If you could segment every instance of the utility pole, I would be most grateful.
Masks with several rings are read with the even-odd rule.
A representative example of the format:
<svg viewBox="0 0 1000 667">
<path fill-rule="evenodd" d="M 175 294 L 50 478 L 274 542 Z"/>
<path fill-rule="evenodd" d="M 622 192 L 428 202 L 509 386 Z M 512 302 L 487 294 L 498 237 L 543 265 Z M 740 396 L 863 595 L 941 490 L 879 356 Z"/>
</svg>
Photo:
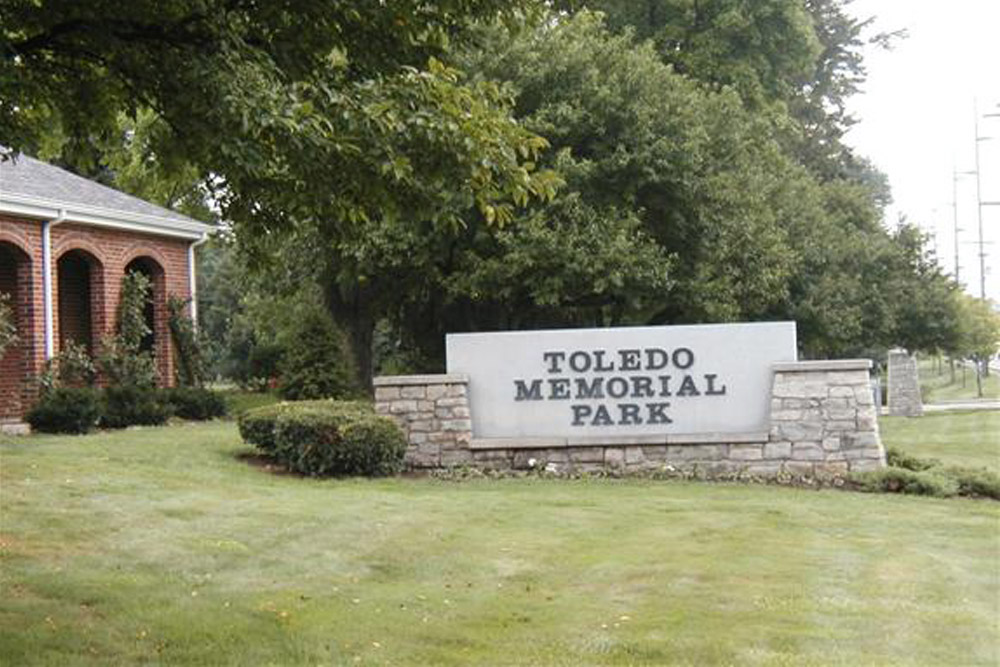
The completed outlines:
<svg viewBox="0 0 1000 667">
<path fill-rule="evenodd" d="M 962 231 L 958 223 L 957 196 L 957 186 L 959 173 L 953 164 L 953 196 L 952 201 L 953 219 L 954 241 L 954 279 L 956 284 L 960 285 L 960 251 L 959 232 Z"/>
<path fill-rule="evenodd" d="M 979 143 L 994 138 L 979 135 L 979 122 L 978 102 L 974 97 L 975 160 L 976 191 L 977 201 L 977 211 L 980 276 L 980 299 L 986 300 L 985 290 L 986 282 L 986 260 L 985 244 L 983 232 L 983 220 L 982 211 L 984 206 L 1000 205 L 1000 202 L 983 202 L 981 193 L 980 154 Z M 985 118 L 1000 117 L 1000 113 L 990 113 L 982 115 Z"/>
</svg>

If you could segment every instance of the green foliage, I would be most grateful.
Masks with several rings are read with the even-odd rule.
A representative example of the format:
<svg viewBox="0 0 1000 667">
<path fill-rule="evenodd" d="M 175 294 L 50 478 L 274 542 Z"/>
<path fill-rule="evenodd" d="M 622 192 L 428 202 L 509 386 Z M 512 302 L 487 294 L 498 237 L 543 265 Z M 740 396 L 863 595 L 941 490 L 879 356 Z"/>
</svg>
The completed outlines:
<svg viewBox="0 0 1000 667">
<path fill-rule="evenodd" d="M 356 391 L 351 357 L 345 337 L 321 307 L 305 309 L 292 325 L 282 336 L 284 352 L 281 359 L 279 392 L 283 398 L 290 400 L 301 400 L 327 398 L 342 398 Z"/>
<path fill-rule="evenodd" d="M 163 425 L 171 416 L 171 407 L 163 393 L 155 388 L 135 385 L 123 385 L 121 386 L 108 386 L 103 391 L 103 409 L 100 420 L 101 427 L 110 428 L 122 428 L 135 425 Z"/>
<path fill-rule="evenodd" d="M 915 471 L 902 468 L 889 467 L 884 469 L 858 473 L 852 473 L 849 478 L 854 487 L 862 491 L 948 497 L 956 495 L 959 489 L 958 483 L 949 477 L 933 471 Z"/>
<path fill-rule="evenodd" d="M 101 415 L 101 401 L 98 391 L 89 387 L 58 387 L 44 393 L 26 416 L 27 421 L 35 431 L 50 433 L 86 433 L 95 427 Z"/>
<path fill-rule="evenodd" d="M 6 293 L 0 292 L 0 359 L 7 349 L 15 345 L 18 341 L 16 317 L 13 309 L 10 303 L 11 299 L 10 295 Z"/>
<path fill-rule="evenodd" d="M 160 390 L 173 415 L 185 419 L 201 421 L 225 416 L 227 408 L 224 398 L 219 393 L 203 387 L 183 386 Z"/>
<path fill-rule="evenodd" d="M 200 387 L 205 380 L 207 374 L 199 340 L 191 318 L 184 312 L 188 302 L 174 294 L 167 299 L 168 319 L 168 325 L 176 353 L 176 379 L 181 386 L 194 387 Z"/>
<path fill-rule="evenodd" d="M 897 448 L 893 447 L 886 447 L 887 464 L 891 467 L 895 467 L 918 472 L 928 470 L 940 465 L 940 461 L 933 459 L 924 459 L 908 454 Z"/>
<path fill-rule="evenodd" d="M 946 468 L 944 472 L 958 484 L 958 495 L 962 496 L 986 498 L 1000 500 L 1000 474 L 984 469 L 960 468 Z"/>
<path fill-rule="evenodd" d="M 401 471 L 406 445 L 402 432 L 392 420 L 373 414 L 370 404 L 361 402 L 307 401 L 296 403 L 283 403 L 248 411 L 239 418 L 239 428 L 242 437 L 266 454 L 271 455 L 291 471 L 313 476 L 361 475 L 372 476 L 390 475 Z"/>
<path fill-rule="evenodd" d="M 62 346 L 58 355 L 52 359 L 46 361 L 44 369 L 37 379 L 39 387 L 43 394 L 60 387 L 90 387 L 94 385 L 97 378 L 97 368 L 85 346 L 69 341 Z"/>
<path fill-rule="evenodd" d="M 122 279 L 117 315 L 116 335 L 104 338 L 99 357 L 99 367 L 105 381 L 112 386 L 143 388 L 154 388 L 157 382 L 157 368 L 152 352 L 142 350 L 142 341 L 151 333 L 145 318 L 145 309 L 151 288 L 149 279 L 140 272 L 134 271 L 126 274 Z"/>
</svg>

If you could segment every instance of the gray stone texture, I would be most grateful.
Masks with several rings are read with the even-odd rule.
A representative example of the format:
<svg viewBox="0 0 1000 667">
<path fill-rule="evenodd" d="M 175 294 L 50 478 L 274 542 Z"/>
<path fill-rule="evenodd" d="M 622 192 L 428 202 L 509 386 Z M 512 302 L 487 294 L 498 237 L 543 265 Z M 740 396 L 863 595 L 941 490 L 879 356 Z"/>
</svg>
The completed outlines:
<svg viewBox="0 0 1000 667">
<path fill-rule="evenodd" d="M 920 416 L 924 413 L 920 391 L 916 355 L 908 354 L 905 350 L 897 348 L 889 351 L 888 356 L 888 394 L 887 399 L 890 416 Z"/>
<path fill-rule="evenodd" d="M 507 439 L 500 447 L 470 449 L 473 437 L 466 378 L 454 375 L 418 376 L 423 385 L 412 376 L 376 380 L 376 412 L 394 417 L 406 434 L 409 445 L 405 459 L 411 468 L 435 468 L 467 465 L 485 469 L 546 469 L 586 472 L 608 469 L 634 471 L 667 468 L 709 475 L 730 474 L 765 477 L 779 475 L 808 476 L 841 475 L 849 471 L 876 469 L 885 466 L 885 454 L 878 432 L 877 409 L 872 399 L 867 362 L 789 362 L 776 366 L 772 384 L 769 434 L 733 434 L 730 441 L 654 444 L 614 441 L 577 444 L 550 439 L 530 445 Z"/>
</svg>

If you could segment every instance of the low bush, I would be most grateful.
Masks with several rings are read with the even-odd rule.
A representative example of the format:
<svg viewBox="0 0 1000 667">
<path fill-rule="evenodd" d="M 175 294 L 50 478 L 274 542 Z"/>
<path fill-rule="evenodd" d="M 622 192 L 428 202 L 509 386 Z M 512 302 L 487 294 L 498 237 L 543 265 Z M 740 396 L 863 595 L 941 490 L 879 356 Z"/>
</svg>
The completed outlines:
<svg viewBox="0 0 1000 667">
<path fill-rule="evenodd" d="M 943 472 L 956 481 L 958 488 L 958 495 L 973 497 L 989 498 L 1000 501 L 1000 475 L 985 469 L 955 468 L 947 468 Z"/>
<path fill-rule="evenodd" d="M 850 476 L 851 484 L 859 490 L 869 492 L 882 492 L 943 497 L 949 497 L 959 494 L 959 484 L 950 477 L 934 471 L 916 471 L 894 467 L 888 467 L 883 469 L 868 472 L 854 473 Z"/>
<path fill-rule="evenodd" d="M 886 452 L 888 466 L 893 467 L 901 468 L 913 471 L 925 471 L 940 465 L 940 461 L 936 459 L 924 459 L 913 456 L 893 447 L 887 447 Z"/>
<path fill-rule="evenodd" d="M 115 386 L 104 389 L 104 405 L 100 425 L 109 428 L 122 428 L 134 425 L 159 425 L 165 423 L 172 414 L 170 406 L 162 392 L 152 388 L 133 386 Z"/>
<path fill-rule="evenodd" d="M 195 420 L 206 420 L 221 417 L 226 414 L 226 404 L 222 395 L 211 390 L 201 387 L 185 386 L 163 390 L 163 397 L 174 415 L 184 419 Z"/>
<path fill-rule="evenodd" d="M 391 419 L 375 415 L 369 403 L 345 401 L 309 401 L 298 403 L 283 403 L 250 411 L 239 418 L 240 431 L 243 438 L 265 453 L 272 455 L 289 470 L 311 476 L 362 475 L 375 476 L 395 474 L 402 469 L 406 445 L 403 433 Z"/>
<path fill-rule="evenodd" d="M 52 433 L 86 433 L 96 425 L 101 415 L 101 401 L 97 391 L 87 387 L 62 387 L 46 392 L 25 417 L 34 431 Z"/>
</svg>

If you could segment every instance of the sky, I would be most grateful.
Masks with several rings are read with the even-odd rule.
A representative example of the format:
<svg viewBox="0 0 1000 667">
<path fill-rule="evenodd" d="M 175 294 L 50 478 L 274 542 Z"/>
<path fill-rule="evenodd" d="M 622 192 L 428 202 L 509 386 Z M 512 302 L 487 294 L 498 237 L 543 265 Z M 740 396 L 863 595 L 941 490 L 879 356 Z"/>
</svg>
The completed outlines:
<svg viewBox="0 0 1000 667">
<path fill-rule="evenodd" d="M 848 134 L 845 140 L 889 176 L 894 202 L 886 214 L 886 224 L 894 225 L 900 213 L 932 235 L 940 265 L 954 276 L 955 256 L 952 170 L 967 171 L 975 170 L 974 98 L 978 100 L 979 114 L 1000 113 L 1000 0 L 952 0 L 946 3 L 927 0 L 855 0 L 847 9 L 858 18 L 876 17 L 873 32 L 907 29 L 909 36 L 888 52 L 872 47 L 866 51 L 867 82 L 849 106 L 859 121 Z M 959 279 L 970 293 L 979 296 L 980 280 L 975 174 L 960 175 L 956 189 L 959 233 Z M 981 200 L 1000 202 L 1000 117 L 979 118 L 979 135 L 997 138 L 979 142 Z M 1000 206 L 984 206 L 982 213 L 986 257 L 986 295 L 1000 302 Z"/>
</svg>

